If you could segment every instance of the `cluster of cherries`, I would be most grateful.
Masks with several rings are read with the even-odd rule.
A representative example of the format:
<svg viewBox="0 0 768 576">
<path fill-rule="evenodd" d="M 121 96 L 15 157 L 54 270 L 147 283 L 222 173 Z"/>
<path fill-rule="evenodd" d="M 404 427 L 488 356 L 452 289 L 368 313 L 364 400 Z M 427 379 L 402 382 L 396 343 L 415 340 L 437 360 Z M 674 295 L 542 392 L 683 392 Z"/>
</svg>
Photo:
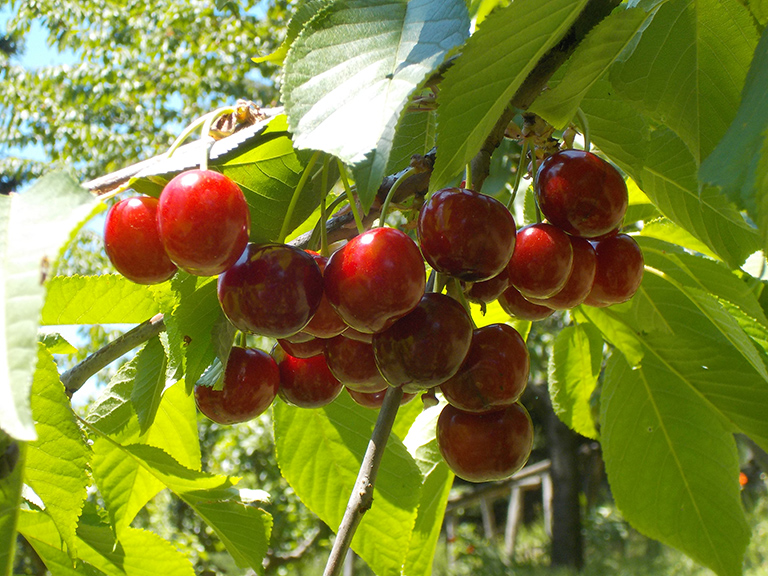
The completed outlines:
<svg viewBox="0 0 768 576">
<path fill-rule="evenodd" d="M 194 170 L 180 174 L 166 185 L 159 198 L 141 197 L 122 200 L 109 211 L 105 229 L 106 252 L 118 271 L 133 281 L 146 284 L 167 281 L 178 268 L 195 275 L 218 276 L 218 298 L 224 314 L 238 330 L 278 340 L 271 353 L 235 346 L 230 350 L 221 390 L 199 385 L 194 389 L 199 410 L 216 422 L 230 424 L 248 420 L 264 412 L 278 395 L 289 404 L 313 409 L 330 403 L 345 389 L 358 404 L 380 408 L 388 385 L 404 388 L 403 403 L 422 392 L 439 390 L 448 402 L 436 423 L 438 444 L 445 461 L 457 475 L 472 482 L 508 478 L 525 464 L 533 444 L 533 426 L 526 410 L 518 401 L 528 381 L 529 355 L 521 334 L 505 323 L 476 328 L 464 304 L 441 291 L 427 291 L 425 260 L 442 279 L 453 278 L 454 294 L 485 303 L 497 299 L 511 315 L 533 320 L 584 303 L 602 307 L 629 299 L 642 278 L 642 254 L 632 238 L 618 233 L 627 207 L 627 191 L 622 177 L 611 165 L 589 153 L 567 149 L 547 159 L 539 171 L 536 188 L 539 205 L 549 222 L 517 229 L 508 207 L 493 198 L 461 187 L 436 191 L 421 208 L 417 224 L 418 244 L 399 229 L 380 227 L 361 233 L 327 257 L 282 243 L 249 243 L 249 210 L 238 185 L 217 172 Z"/>
</svg>

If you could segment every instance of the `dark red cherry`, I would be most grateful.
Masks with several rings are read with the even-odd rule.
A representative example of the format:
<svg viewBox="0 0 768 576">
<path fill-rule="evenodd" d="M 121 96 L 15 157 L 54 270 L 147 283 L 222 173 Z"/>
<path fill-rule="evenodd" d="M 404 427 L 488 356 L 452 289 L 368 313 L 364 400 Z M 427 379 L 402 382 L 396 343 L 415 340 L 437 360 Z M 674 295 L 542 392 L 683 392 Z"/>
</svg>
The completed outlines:
<svg viewBox="0 0 768 576">
<path fill-rule="evenodd" d="M 152 197 L 142 196 L 122 200 L 111 207 L 106 217 L 104 233 L 105 252 L 118 272 L 130 280 L 140 284 L 156 284 L 168 280 L 175 274 L 177 267 L 170 259 L 164 249 L 159 233 L 157 221 L 158 200 Z"/>
<path fill-rule="evenodd" d="M 630 235 L 621 234 L 594 242 L 597 263 L 595 276 L 592 288 L 584 304 L 602 307 L 627 301 L 636 293 L 642 281 L 644 269 L 644 261 L 642 252 L 638 244 Z"/>
<path fill-rule="evenodd" d="M 572 309 L 582 303 L 591 291 L 596 271 L 596 256 L 594 248 L 590 242 L 582 238 L 570 236 L 573 252 L 573 264 L 571 273 L 565 285 L 559 292 L 547 299 L 529 299 L 534 303 L 558 310 Z"/>
<path fill-rule="evenodd" d="M 459 477 L 472 482 L 485 482 L 506 479 L 522 468 L 530 456 L 533 443 L 533 426 L 527 411 L 518 402 L 500 410 L 482 413 L 472 413 L 463 411 L 449 404 L 444 407 L 438 418 L 437 427 L 437 440 L 439 449 L 448 467 Z"/>
<path fill-rule="evenodd" d="M 549 222 L 571 234 L 587 238 L 595 238 L 610 233 L 621 225 L 628 206 L 628 192 L 624 179 L 615 167 L 594 154 L 580 150 L 563 150 L 547 158 L 540 167 L 536 181 L 536 191 L 539 207 Z"/>
<path fill-rule="evenodd" d="M 245 248 L 249 238 L 250 214 L 245 197 L 237 184 L 222 174 L 209 170 L 189 170 L 174 177 L 164 188 L 159 198 L 158 225 L 163 245 L 171 260 L 180 268 L 191 274 L 203 276 L 213 276 L 225 271 L 236 262 Z"/>
<path fill-rule="evenodd" d="M 464 359 L 471 343 L 473 327 L 471 319 L 462 305 L 447 295 L 427 292 L 422 298 L 417 307 L 386 330 L 374 335 L 372 343 L 377 366 L 388 383 L 394 386 L 403 386 L 406 392 L 413 392 L 437 386 L 455 374 Z"/>
<path fill-rule="evenodd" d="M 218 296 L 222 309 L 231 322 L 240 330 L 276 338 L 284 338 L 295 334 L 305 327 L 319 306 L 323 291 L 323 276 L 313 258 L 302 250 L 283 244 L 272 243 L 268 244 L 248 244 L 240 259 L 218 278 Z"/>
<path fill-rule="evenodd" d="M 276 345 L 272 352 L 273 356 L 279 367 L 280 383 L 278 394 L 282 400 L 289 404 L 304 408 L 319 408 L 332 402 L 340 393 L 343 388 L 342 384 L 335 378 L 328 368 L 325 358 L 322 354 L 308 358 L 296 358 L 288 354 Z"/>
<path fill-rule="evenodd" d="M 200 411 L 214 422 L 227 425 L 251 420 L 266 411 L 272 403 L 277 394 L 280 381 L 278 366 L 270 355 L 260 350 L 233 347 L 230 352 L 225 369 L 223 388 L 219 390 L 197 384 L 194 391 L 196 403 Z"/>
<path fill-rule="evenodd" d="M 544 222 L 523 227 L 518 233 L 515 250 L 509 263 L 510 282 L 524 297 L 548 298 L 563 288 L 571 272 L 573 257 L 573 253 L 569 236 L 555 226 Z"/>
<path fill-rule="evenodd" d="M 347 391 L 352 399 L 358 404 L 364 407 L 372 409 L 380 409 L 383 404 L 384 398 L 386 393 L 386 389 L 376 392 L 361 392 L 347 388 Z M 404 393 L 400 402 L 401 406 L 411 401 L 417 395 L 414 393 Z"/>
<path fill-rule="evenodd" d="M 524 298 L 515 287 L 511 286 L 497 299 L 501 307 L 509 315 L 522 320 L 535 321 L 542 320 L 554 314 L 554 309 L 533 303 Z"/>
<path fill-rule="evenodd" d="M 320 304 L 308 325 L 304 328 L 304 332 L 323 339 L 330 339 L 344 332 L 348 327 L 327 300 L 327 296 L 323 294 Z M 327 258 L 311 251 L 307 251 L 314 259 L 321 271 L 324 272 L 327 262 Z"/>
<path fill-rule="evenodd" d="M 311 339 L 300 342 L 295 342 L 291 339 L 277 339 L 277 343 L 290 355 L 299 358 L 307 358 L 324 353 L 325 349 L 326 339 L 316 338 L 312 337 Z"/>
<path fill-rule="evenodd" d="M 517 401 L 527 385 L 530 363 L 528 350 L 524 340 L 514 328 L 505 324 L 492 324 L 481 328 L 475 329 L 469 351 L 458 373 L 439 386 L 447 401 L 458 408 L 470 412 L 487 412 L 507 406 Z"/>
<path fill-rule="evenodd" d="M 481 281 L 490 279 L 500 273 L 508 263 L 515 245 L 516 225 L 513 217 L 505 205 L 490 196 L 470 190 L 459 188 L 447 188 L 434 193 L 421 209 L 418 220 L 418 236 L 423 256 L 435 270 L 468 281 Z"/>
<path fill-rule="evenodd" d="M 467 294 L 469 300 L 475 302 L 490 303 L 498 299 L 501 294 L 509 287 L 510 282 L 508 266 L 506 266 L 501 272 L 489 280 L 473 283 Z"/>
<path fill-rule="evenodd" d="M 355 237 L 331 256 L 324 272 L 325 290 L 328 300 L 342 319 L 351 327 L 361 332 L 372 333 L 381 331 L 412 310 L 419 302 L 424 292 L 426 281 L 425 267 L 419 248 L 405 233 L 393 228 L 375 228 Z"/>
<path fill-rule="evenodd" d="M 345 336 L 338 336 L 326 341 L 325 348 L 325 356 L 329 368 L 336 378 L 340 381 L 349 389 L 361 392 L 377 392 L 385 389 L 388 385 L 380 373 L 376 364 L 372 344 L 346 338 Z"/>
</svg>

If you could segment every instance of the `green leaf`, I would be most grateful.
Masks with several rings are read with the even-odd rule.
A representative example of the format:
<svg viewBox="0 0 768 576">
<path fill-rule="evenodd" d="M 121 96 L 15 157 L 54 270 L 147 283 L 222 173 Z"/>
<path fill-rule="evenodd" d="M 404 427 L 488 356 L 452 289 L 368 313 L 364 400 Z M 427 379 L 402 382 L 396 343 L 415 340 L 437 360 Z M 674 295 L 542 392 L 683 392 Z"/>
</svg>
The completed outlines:
<svg viewBox="0 0 768 576">
<path fill-rule="evenodd" d="M 397 129 L 385 173 L 394 174 L 409 166 L 413 155 L 425 155 L 435 146 L 436 130 L 436 112 L 412 112 L 406 111 L 403 115 Z"/>
<path fill-rule="evenodd" d="M 444 403 L 422 411 L 405 440 L 404 444 L 412 456 L 423 476 L 423 486 L 417 516 L 409 546 L 403 573 L 412 576 L 428 576 L 432 574 L 432 566 L 438 539 L 442 527 L 444 514 L 451 488 L 453 484 L 454 475 L 445 463 L 439 451 L 435 434 L 436 423 Z"/>
<path fill-rule="evenodd" d="M 44 502 L 46 511 L 52 518 L 72 556 L 76 555 L 75 531 L 86 496 L 86 489 L 89 484 L 87 469 L 91 454 L 79 427 L 60 379 L 56 365 L 50 353 L 41 344 L 38 354 L 38 362 L 33 382 L 31 405 L 36 424 L 37 440 L 29 443 L 26 462 L 25 481 Z"/>
<path fill-rule="evenodd" d="M 761 179 L 765 177 L 766 172 L 761 173 L 757 170 L 768 130 L 768 112 L 765 105 L 765 96 L 768 92 L 768 30 L 764 30 L 755 52 L 741 95 L 741 102 L 736 116 L 722 139 L 714 150 L 701 165 L 699 176 L 703 182 L 722 187 L 732 201 L 749 212 L 753 219 L 757 221 L 761 206 L 761 198 L 765 197 L 765 188 L 761 187 Z"/>
<path fill-rule="evenodd" d="M 565 73 L 557 85 L 545 92 L 535 100 L 529 110 L 541 116 L 558 129 L 565 128 L 575 115 L 584 97 L 592 86 L 631 43 L 642 29 L 650 15 L 638 7 L 616 10 L 593 28 L 578 46 L 571 58 Z"/>
<path fill-rule="evenodd" d="M 12 573 L 16 543 L 18 517 L 23 483 L 26 444 L 12 441 L 8 436 L 0 432 L 3 439 L 0 455 L 0 461 L 5 472 L 0 481 L 0 575 L 7 576 Z M 15 448 L 10 448 L 12 442 L 14 442 Z"/>
<path fill-rule="evenodd" d="M 611 81 L 624 97 L 659 122 L 672 128 L 685 143 L 697 165 L 713 150 L 726 131 L 736 113 L 749 62 L 757 42 L 757 33 L 748 10 L 736 0 L 672 0 L 662 5 L 646 29 L 631 56 L 611 69 Z"/>
<path fill-rule="evenodd" d="M 624 517 L 643 533 L 679 549 L 722 576 L 742 575 L 742 560 L 749 538 L 749 531 L 742 508 L 738 481 L 739 461 L 733 436 L 721 417 L 706 400 L 655 356 L 647 354 L 640 369 L 633 369 L 616 353 L 609 362 L 601 399 L 602 447 L 611 490 Z"/>
<path fill-rule="evenodd" d="M 285 61 L 282 94 L 296 148 L 321 150 L 338 157 L 350 165 L 365 163 L 365 176 L 358 167 L 358 193 L 366 210 L 370 207 L 376 191 L 385 175 L 397 124 L 411 94 L 442 61 L 450 50 L 464 42 L 469 30 L 469 20 L 465 3 L 461 0 L 424 0 L 417 2 L 402 0 L 350 0 L 331 2 L 308 22 L 291 46 Z"/>
<path fill-rule="evenodd" d="M 159 406 L 162 394 L 166 385 L 166 358 L 164 349 L 159 338 L 150 339 L 136 356 L 136 373 L 131 398 L 139 420 L 141 432 L 146 432 L 153 422 Z"/>
<path fill-rule="evenodd" d="M 39 180 L 22 194 L 0 195 L 0 294 L 0 324 L 3 330 L 0 334 L 0 427 L 13 437 L 23 440 L 34 440 L 35 432 L 29 402 L 31 378 L 37 358 L 37 334 L 44 293 L 42 279 L 49 262 L 56 258 L 71 229 L 90 212 L 96 200 L 68 176 L 61 173 L 53 173 Z"/>
<path fill-rule="evenodd" d="M 578 324 L 563 328 L 555 339 L 549 360 L 548 373 L 549 392 L 554 411 L 563 422 L 581 435 L 594 439 L 599 438 L 592 409 L 592 396 L 596 388 L 602 365 L 603 351 L 603 341 L 598 331 L 589 324 Z"/>
<path fill-rule="evenodd" d="M 97 276 L 58 276 L 51 279 L 46 285 L 47 291 L 45 302 L 42 309 L 41 323 L 49 325 L 120 323 L 142 323 L 160 311 L 155 295 L 166 288 L 168 284 L 150 287 L 134 283 L 119 274 L 106 274 Z"/>
<path fill-rule="evenodd" d="M 274 406 L 274 433 L 278 463 L 282 473 L 304 503 L 333 529 L 337 528 L 342 518 L 375 423 L 377 413 L 358 406 L 346 395 L 341 395 L 337 400 L 322 409 L 308 410 L 292 407 L 278 401 Z M 390 436 L 376 481 L 372 508 L 364 516 L 353 539 L 352 547 L 368 564 L 375 573 L 382 576 L 400 574 L 408 549 L 421 495 L 421 474 L 412 457 L 397 438 Z"/>
<path fill-rule="evenodd" d="M 586 4 L 586 0 L 551 0 L 544 3 L 537 0 L 518 0 L 491 13 L 464 46 L 461 55 L 446 73 L 440 86 L 438 116 L 439 131 L 437 139 L 438 155 L 430 183 L 431 190 L 442 188 L 464 170 L 466 165 L 480 148 L 519 87 L 543 55 L 559 42 Z"/>
<path fill-rule="evenodd" d="M 42 344 L 46 347 L 51 354 L 76 354 L 78 350 L 63 337 L 58 333 L 47 333 L 49 334 L 44 334 L 40 340 Z"/>
<path fill-rule="evenodd" d="M 711 187 L 700 189 L 696 178 L 697 166 L 689 151 L 681 140 L 670 129 L 660 129 L 653 134 L 649 153 L 640 179 L 642 189 L 666 217 L 685 229 L 709 247 L 720 258 L 734 268 L 741 266 L 748 256 L 760 249 L 760 239 L 756 229 L 750 226 L 732 204 L 715 189 Z"/>
</svg>

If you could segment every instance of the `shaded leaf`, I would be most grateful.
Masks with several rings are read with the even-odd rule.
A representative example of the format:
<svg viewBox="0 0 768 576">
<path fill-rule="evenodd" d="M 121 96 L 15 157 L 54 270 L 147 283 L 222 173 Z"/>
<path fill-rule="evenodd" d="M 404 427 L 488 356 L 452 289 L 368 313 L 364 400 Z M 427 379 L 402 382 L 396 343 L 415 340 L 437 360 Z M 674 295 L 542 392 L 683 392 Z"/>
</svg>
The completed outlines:
<svg viewBox="0 0 768 576">
<path fill-rule="evenodd" d="M 14 558 L 14 554 L 16 547 L 17 525 L 23 482 L 26 447 L 24 443 L 16 443 L 16 448 L 10 448 L 11 440 L 6 434 L 0 433 L 3 439 L 0 458 L 3 462 L 4 473 L 0 479 L 0 575 L 6 576 L 12 573 Z M 13 469 L 9 468 L 13 463 Z"/>
<path fill-rule="evenodd" d="M 166 358 L 164 350 L 159 338 L 150 339 L 136 356 L 136 371 L 131 398 L 135 410 L 140 424 L 141 433 L 146 432 L 153 422 L 159 406 L 162 394 L 166 384 Z"/>
</svg>

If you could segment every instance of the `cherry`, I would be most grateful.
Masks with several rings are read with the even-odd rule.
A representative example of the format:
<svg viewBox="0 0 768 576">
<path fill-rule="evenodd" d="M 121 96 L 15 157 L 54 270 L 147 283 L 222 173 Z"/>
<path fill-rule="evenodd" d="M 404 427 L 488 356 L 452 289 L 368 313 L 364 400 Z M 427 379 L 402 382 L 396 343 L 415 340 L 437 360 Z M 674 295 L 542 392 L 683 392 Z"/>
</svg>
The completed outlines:
<svg viewBox="0 0 768 576">
<path fill-rule="evenodd" d="M 509 315 L 522 320 L 535 321 L 542 320 L 550 316 L 554 313 L 554 309 L 541 305 L 532 303 L 523 297 L 515 287 L 511 286 L 497 299 L 501 307 Z"/>
<path fill-rule="evenodd" d="M 311 337 L 310 339 L 299 342 L 293 341 L 293 336 L 289 339 L 277 339 L 277 343 L 290 355 L 299 358 L 307 358 L 324 353 L 326 341 L 325 339 Z M 303 332 L 298 333 L 303 335 Z"/>
<path fill-rule="evenodd" d="M 319 306 L 323 292 L 323 276 L 313 258 L 302 250 L 285 244 L 270 243 L 266 244 L 248 244 L 238 261 L 218 277 L 218 296 L 222 309 L 231 322 L 240 330 L 276 338 L 284 338 L 297 333 L 306 326 Z"/>
<path fill-rule="evenodd" d="M 626 184 L 619 171 L 609 163 L 592 153 L 580 150 L 563 150 L 551 156 L 544 161 L 538 171 L 535 188 L 539 207 L 549 221 L 570 234 L 587 238 L 595 238 L 610 233 L 621 225 L 628 206 L 628 193 Z"/>
<path fill-rule="evenodd" d="M 196 385 L 194 391 L 196 403 L 200 411 L 214 422 L 225 425 L 248 421 L 265 412 L 272 403 L 277 394 L 280 381 L 278 366 L 270 355 L 260 350 L 232 347 L 225 368 L 223 387 L 220 391 L 208 386 Z"/>
<path fill-rule="evenodd" d="M 386 330 L 374 335 L 372 343 L 377 366 L 387 382 L 394 386 L 403 386 L 406 392 L 424 390 L 439 385 L 457 372 L 470 347 L 473 328 L 471 319 L 462 305 L 447 295 L 427 292 L 422 298 L 417 307 Z"/>
<path fill-rule="evenodd" d="M 342 319 L 351 327 L 361 332 L 370 333 L 380 332 L 409 312 L 419 303 L 426 284 L 426 273 L 424 263 L 418 247 L 405 233 L 393 228 L 374 228 L 352 239 L 329 258 L 325 271 L 325 289 L 328 300 Z"/>
<path fill-rule="evenodd" d="M 447 188 L 434 193 L 421 209 L 418 220 L 418 235 L 422 252 L 426 260 L 436 270 L 466 281 L 477 281 L 488 280 L 501 272 L 509 261 L 515 246 L 516 228 L 514 218 L 505 205 L 488 195 L 461 188 Z"/>
<path fill-rule="evenodd" d="M 584 303 L 589 305 L 601 307 L 624 302 L 630 299 L 638 289 L 642 280 L 644 269 L 644 261 L 641 249 L 635 240 L 630 235 L 620 234 L 593 243 L 596 255 L 596 272 L 591 291 Z"/>
<path fill-rule="evenodd" d="M 518 232 L 515 250 L 509 263 L 510 282 L 524 297 L 547 298 L 555 294 L 563 288 L 572 270 L 573 252 L 569 236 L 557 227 L 546 223 L 526 225 Z"/>
<path fill-rule="evenodd" d="M 484 413 L 472 413 L 463 411 L 449 404 L 444 407 L 438 418 L 437 425 L 437 440 L 439 449 L 447 465 L 459 477 L 472 482 L 486 482 L 508 478 L 523 467 L 531 453 L 533 441 L 533 426 L 528 412 L 518 402 L 503 409 Z"/>
<path fill-rule="evenodd" d="M 166 281 L 175 274 L 177 267 L 168 257 L 160 238 L 157 222 L 158 199 L 151 197 L 143 196 L 121 200 L 110 208 L 106 217 L 104 233 L 105 252 L 117 271 L 130 280 L 140 284 L 154 284 Z"/>
<path fill-rule="evenodd" d="M 573 264 L 571 273 L 565 285 L 559 292 L 547 299 L 537 299 L 531 298 L 532 302 L 557 310 L 571 309 L 582 303 L 591 291 L 596 271 L 596 256 L 594 248 L 590 242 L 580 237 L 570 236 L 573 253 Z"/>
<path fill-rule="evenodd" d="M 340 336 L 327 340 L 325 346 L 325 356 L 329 368 L 336 378 L 342 382 L 348 389 L 361 392 L 377 392 L 387 388 L 387 383 L 380 373 L 376 364 L 372 344 L 359 341 Z"/>
<path fill-rule="evenodd" d="M 349 327 L 342 333 L 344 337 L 362 342 L 371 343 L 372 341 L 373 334 L 369 333 L 364 333 L 357 330 L 351 327 Z"/>
<path fill-rule="evenodd" d="M 384 398 L 386 393 L 386 389 L 376 392 L 362 392 L 347 388 L 347 391 L 352 399 L 358 404 L 364 407 L 374 409 L 380 409 L 383 404 Z M 400 402 L 401 406 L 406 404 L 412 400 L 417 395 L 414 393 L 404 393 Z"/>
<path fill-rule="evenodd" d="M 501 272 L 492 278 L 488 280 L 473 283 L 467 294 L 468 299 L 474 302 L 490 303 L 498 299 L 501 294 L 509 287 L 510 282 L 508 265 Z"/>
<path fill-rule="evenodd" d="M 235 263 L 248 243 L 250 223 L 250 212 L 244 196 L 237 184 L 222 174 L 209 170 L 188 170 L 174 177 L 164 188 L 159 198 L 158 219 L 159 229 L 163 244 L 171 260 L 188 273 L 203 276 L 212 276 L 222 273 Z"/>
<path fill-rule="evenodd" d="M 348 327 L 347 325 L 336 312 L 327 300 L 327 296 L 323 294 L 320 304 L 317 310 L 307 326 L 304 328 L 304 332 L 323 339 L 330 339 L 344 332 Z M 313 258 L 322 272 L 324 272 L 328 259 L 321 255 L 311 251 L 307 251 Z"/>
<path fill-rule="evenodd" d="M 440 388 L 448 402 L 454 406 L 468 412 L 487 412 L 510 405 L 517 401 L 527 385 L 530 365 L 529 353 L 524 340 L 514 328 L 505 324 L 492 324 L 474 330 L 471 346 L 463 363 L 458 372 L 451 378 L 441 384 Z"/>
<path fill-rule="evenodd" d="M 343 388 L 342 384 L 331 373 L 326 362 L 325 358 L 322 354 L 308 358 L 296 358 L 287 353 L 277 344 L 272 350 L 272 354 L 279 368 L 280 380 L 278 394 L 286 403 L 303 408 L 319 408 L 332 402 L 340 393 Z"/>
</svg>

